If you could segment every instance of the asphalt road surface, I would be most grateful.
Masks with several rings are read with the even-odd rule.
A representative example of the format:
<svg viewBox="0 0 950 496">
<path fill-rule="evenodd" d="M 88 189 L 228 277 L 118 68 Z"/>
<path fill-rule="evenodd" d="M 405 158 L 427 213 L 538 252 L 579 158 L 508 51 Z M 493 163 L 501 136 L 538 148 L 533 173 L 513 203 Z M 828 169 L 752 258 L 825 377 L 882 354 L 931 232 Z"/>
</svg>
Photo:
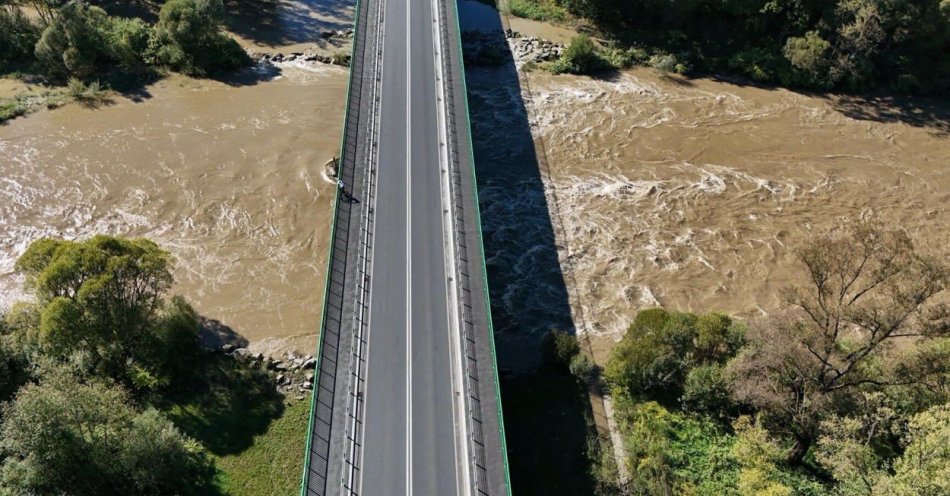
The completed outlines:
<svg viewBox="0 0 950 496">
<path fill-rule="evenodd" d="M 454 369 L 450 347 L 457 331 L 450 324 L 447 261 L 443 215 L 443 196 L 438 87 L 431 0 L 387 0 L 384 9 L 384 48 L 381 69 L 376 206 L 368 338 L 361 493 L 369 495 L 400 494 L 441 495 L 457 494 L 471 483 L 461 479 L 467 459 L 458 437 L 463 422 L 455 411 Z"/>
</svg>

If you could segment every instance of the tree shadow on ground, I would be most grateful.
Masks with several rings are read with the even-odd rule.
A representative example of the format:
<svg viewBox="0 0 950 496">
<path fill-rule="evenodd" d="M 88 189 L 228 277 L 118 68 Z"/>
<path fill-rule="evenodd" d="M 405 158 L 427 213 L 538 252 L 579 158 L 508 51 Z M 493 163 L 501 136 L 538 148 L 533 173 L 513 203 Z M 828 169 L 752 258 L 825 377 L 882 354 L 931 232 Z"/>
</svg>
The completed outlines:
<svg viewBox="0 0 950 496">
<path fill-rule="evenodd" d="M 344 30 L 352 28 L 353 11 L 355 4 L 355 0 L 225 0 L 226 13 L 225 25 L 227 30 L 241 37 L 262 45 L 272 47 L 300 43 L 317 43 L 325 32 L 333 30 Z"/>
<path fill-rule="evenodd" d="M 941 137 L 950 136 L 950 102 L 920 97 L 907 97 L 880 95 L 835 95 L 830 98 L 833 108 L 852 119 L 865 120 L 886 123 L 902 123 L 912 126 L 926 129 L 934 135 Z"/>
<path fill-rule="evenodd" d="M 225 345 L 231 345 L 236 348 L 247 347 L 249 343 L 247 339 L 219 320 L 200 316 L 199 319 L 199 340 L 203 347 L 210 349 L 219 349 Z"/>
<path fill-rule="evenodd" d="M 236 360 L 228 355 L 205 351 L 197 360 L 191 378 L 168 394 L 159 406 L 172 421 L 184 432 L 199 441 L 213 454 L 221 456 L 243 452 L 253 444 L 254 437 L 265 432 L 272 421 L 281 416 L 284 409 L 284 398 L 276 389 L 272 378 L 265 371 L 254 365 Z"/>
<path fill-rule="evenodd" d="M 586 452 L 590 404 L 585 394 L 570 375 L 553 373 L 541 365 L 541 345 L 549 329 L 556 328 L 573 334 L 576 330 L 568 298 L 568 288 L 558 255 L 560 249 L 555 232 L 562 232 L 555 192 L 546 190 L 542 179 L 548 172 L 544 141 L 534 140 L 522 85 L 498 19 L 486 19 L 486 12 L 459 0 L 462 30 L 479 29 L 501 39 L 496 44 L 503 47 L 500 66 L 476 67 L 466 58 L 466 80 L 471 113 L 472 137 L 493 323 L 495 328 L 498 365 L 503 372 L 501 391 L 513 492 L 527 494 L 592 494 L 593 488 L 589 479 Z M 467 23 L 466 12 L 476 11 L 475 24 Z"/>
</svg>

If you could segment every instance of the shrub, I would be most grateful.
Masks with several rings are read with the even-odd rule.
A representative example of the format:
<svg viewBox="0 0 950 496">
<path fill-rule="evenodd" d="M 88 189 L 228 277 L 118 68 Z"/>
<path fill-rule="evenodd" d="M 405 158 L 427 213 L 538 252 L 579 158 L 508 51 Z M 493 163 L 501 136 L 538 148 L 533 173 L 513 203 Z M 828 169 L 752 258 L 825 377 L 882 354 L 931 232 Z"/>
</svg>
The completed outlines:
<svg viewBox="0 0 950 496">
<path fill-rule="evenodd" d="M 236 42 L 221 32 L 221 21 L 224 10 L 222 0 L 170 0 L 163 5 L 159 15 L 159 21 L 154 27 L 149 40 L 148 58 L 153 62 L 190 75 L 208 75 L 219 71 L 237 68 L 249 64 L 251 59 Z"/>
<path fill-rule="evenodd" d="M 518 17 L 541 21 L 564 21 L 567 17 L 568 13 L 565 9 L 548 0 L 509 0 L 508 5 L 511 14 Z"/>
<path fill-rule="evenodd" d="M 593 41 L 586 35 L 582 34 L 573 38 L 565 49 L 563 54 L 560 59 L 553 64 L 551 70 L 556 74 L 566 73 L 575 74 L 587 74 L 608 68 L 609 64 L 600 55 L 597 47 Z"/>
<path fill-rule="evenodd" d="M 543 346 L 543 353 L 548 362 L 555 365 L 568 368 L 572 360 L 580 351 L 580 347 L 576 336 L 570 334 L 564 331 L 556 330 L 551 330 L 545 339 Z"/>
<path fill-rule="evenodd" d="M 133 69 L 142 67 L 145 63 L 145 55 L 148 47 L 149 33 L 149 28 L 141 19 L 111 18 L 107 35 L 110 57 L 123 68 Z"/>
<path fill-rule="evenodd" d="M 571 374 L 581 382 L 588 383 L 594 379 L 596 372 L 596 366 L 584 353 L 578 353 L 570 360 L 569 369 Z"/>
<path fill-rule="evenodd" d="M 13 402 L 3 408 L 3 460 L 0 486 L 14 494 L 71 494 L 79 496 L 105 494 L 212 494 L 213 466 L 197 442 L 181 434 L 173 424 L 154 410 L 136 412 L 126 392 L 113 384 L 92 379 L 80 380 L 67 368 L 58 368 L 47 372 L 40 383 L 23 386 Z"/>
<path fill-rule="evenodd" d="M 721 364 L 733 357 L 744 343 L 744 329 L 725 315 L 711 314 L 699 316 L 686 313 L 669 313 L 662 309 L 649 309 L 639 313 L 619 344 L 615 348 L 605 370 L 604 377 L 611 386 L 636 395 L 651 393 L 675 400 L 679 398 L 691 369 L 708 364 Z"/>
<path fill-rule="evenodd" d="M 697 366 L 690 370 L 686 378 L 683 395 L 681 400 L 684 410 L 703 413 L 722 419 L 730 417 L 735 411 L 735 407 L 732 401 L 729 382 L 725 376 L 722 366 L 715 364 Z"/>
</svg>

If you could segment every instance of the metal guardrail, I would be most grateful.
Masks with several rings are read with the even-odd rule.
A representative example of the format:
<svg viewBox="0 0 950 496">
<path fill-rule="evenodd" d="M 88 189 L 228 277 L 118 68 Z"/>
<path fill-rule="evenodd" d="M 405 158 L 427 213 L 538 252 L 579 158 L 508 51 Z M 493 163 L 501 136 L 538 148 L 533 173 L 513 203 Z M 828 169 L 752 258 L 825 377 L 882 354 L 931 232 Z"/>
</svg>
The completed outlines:
<svg viewBox="0 0 950 496">
<path fill-rule="evenodd" d="M 339 355 L 340 333 L 342 325 L 344 308 L 344 283 L 346 279 L 348 248 L 353 202 L 341 201 L 341 192 L 337 191 L 331 232 L 332 240 L 329 254 L 322 323 L 318 349 L 311 409 L 308 442 L 301 488 L 301 495 L 313 494 L 322 495 L 327 493 L 327 482 L 330 454 L 330 440 Z M 357 0 L 356 9 L 354 39 L 351 51 L 349 81 L 343 133 L 337 176 L 346 183 L 353 184 L 358 131 L 360 126 L 360 114 L 350 110 L 359 109 L 362 96 L 362 77 L 365 47 L 365 35 L 360 27 L 365 19 L 367 9 L 361 8 L 362 0 Z"/>
<path fill-rule="evenodd" d="M 456 41 L 456 53 L 461 74 L 459 79 L 463 92 L 461 100 L 463 104 L 463 118 L 461 122 L 464 126 L 467 139 L 468 151 L 467 158 L 470 168 L 471 191 L 474 202 L 475 234 L 478 243 L 473 247 L 476 255 L 479 259 L 480 275 L 482 285 L 484 304 L 484 311 L 487 317 L 487 335 L 489 343 L 488 350 L 491 360 L 491 372 L 498 425 L 498 431 L 501 454 L 501 468 L 503 472 L 504 489 L 507 496 L 512 496 L 512 490 L 508 460 L 501 394 L 498 372 L 490 298 L 484 248 L 480 206 L 479 201 L 477 176 L 475 168 L 474 146 L 472 141 L 470 112 L 462 42 L 462 31 L 457 0 L 453 9 L 455 30 L 457 34 Z"/>
<path fill-rule="evenodd" d="M 456 80 L 451 57 L 444 53 L 441 59 L 442 65 L 445 115 L 447 116 L 449 161 L 451 194 L 453 201 L 453 227 L 456 233 L 455 239 L 457 247 L 455 264 L 458 277 L 455 282 L 460 301 L 457 302 L 462 333 L 464 382 L 467 392 L 468 415 L 470 422 L 470 462 L 474 471 L 473 484 L 476 494 L 490 495 L 490 486 L 487 470 L 487 457 L 483 432 L 482 408 L 479 393 L 479 381 L 477 364 L 475 325 L 472 315 L 473 311 L 467 242 L 464 217 L 464 199 L 462 195 L 461 166 L 458 143 L 455 86 L 460 83 Z M 444 48 L 451 40 L 449 32 L 449 18 L 445 0 L 437 0 L 441 43 Z"/>
</svg>

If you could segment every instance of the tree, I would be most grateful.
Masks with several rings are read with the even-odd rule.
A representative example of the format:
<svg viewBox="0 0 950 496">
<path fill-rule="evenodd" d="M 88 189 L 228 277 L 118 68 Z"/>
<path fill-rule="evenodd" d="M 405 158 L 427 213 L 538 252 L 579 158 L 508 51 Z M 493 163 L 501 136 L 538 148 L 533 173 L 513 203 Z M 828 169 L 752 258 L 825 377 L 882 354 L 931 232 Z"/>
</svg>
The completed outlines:
<svg viewBox="0 0 950 496">
<path fill-rule="evenodd" d="M 41 28 L 16 6 L 0 0 L 0 65 L 29 59 L 33 54 L 34 46 L 39 38 Z"/>
<path fill-rule="evenodd" d="M 817 31 L 809 31 L 802 37 L 792 37 L 787 40 L 783 52 L 785 56 L 793 66 L 806 74 L 815 82 L 821 84 L 828 84 L 827 73 L 829 65 L 828 56 L 831 46 Z"/>
<path fill-rule="evenodd" d="M 3 408 L 2 439 L 3 461 L 0 476 L 1 485 L 18 494 L 122 495 L 129 494 L 171 495 L 212 494 L 213 467 L 198 443 L 180 433 L 174 425 L 153 409 L 140 413 L 131 406 L 129 396 L 121 387 L 91 378 L 80 379 L 70 369 L 60 367 L 47 370 L 40 383 L 23 386 L 14 401 Z"/>
<path fill-rule="evenodd" d="M 904 437 L 905 451 L 894 463 L 894 474 L 880 479 L 874 488 L 874 494 L 879 495 L 910 496 L 934 496 L 950 494 L 950 405 L 945 404 L 930 409 L 914 416 L 909 423 Z"/>
<path fill-rule="evenodd" d="M 221 32 L 221 25 L 224 9 L 222 0 L 169 0 L 161 8 L 158 23 L 154 26 L 149 43 L 149 58 L 154 62 L 191 75 L 207 75 L 218 71 L 237 68 L 249 64 L 250 58 L 236 42 Z"/>
<path fill-rule="evenodd" d="M 723 363 L 734 355 L 744 342 L 744 328 L 723 315 L 713 314 L 698 316 L 685 313 L 669 313 L 662 309 L 649 309 L 639 313 L 619 344 L 614 349 L 606 367 L 604 376 L 608 383 L 613 386 L 636 395 L 650 392 L 678 398 L 691 368 L 706 364 Z"/>
<path fill-rule="evenodd" d="M 859 417 L 834 417 L 822 424 L 823 434 L 818 444 L 817 459 L 837 480 L 836 491 L 845 496 L 909 496 L 913 495 L 934 496 L 950 493 L 950 404 L 938 405 L 907 419 L 882 400 L 883 395 L 868 395 L 879 407 Z M 903 452 L 896 456 L 892 464 L 879 454 L 880 448 L 875 446 L 881 436 L 900 436 Z"/>
<path fill-rule="evenodd" d="M 778 480 L 778 466 L 782 457 L 781 447 L 770 437 L 768 432 L 759 423 L 754 421 L 748 416 L 741 416 L 734 424 L 734 429 L 736 433 L 736 440 L 731 450 L 731 454 L 737 461 L 740 467 L 738 487 L 740 494 L 760 496 L 791 496 L 792 489 Z"/>
<path fill-rule="evenodd" d="M 37 299 L 34 312 L 38 317 L 19 326 L 19 334 L 47 354 L 63 358 L 78 351 L 87 354 L 94 369 L 137 390 L 154 389 L 168 384 L 188 364 L 187 359 L 197 352 L 198 315 L 181 299 L 165 300 L 165 294 L 173 283 L 171 255 L 146 239 L 129 240 L 105 236 L 97 236 L 82 242 L 42 239 L 33 243 L 14 265 L 19 272 L 26 275 L 28 287 Z"/>
<path fill-rule="evenodd" d="M 946 305 L 934 302 L 934 297 L 946 288 L 950 274 L 947 266 L 936 258 L 919 253 L 906 233 L 862 224 L 848 230 L 820 237 L 798 254 L 807 270 L 807 284 L 790 288 L 785 292 L 786 308 L 784 313 L 761 322 L 749 333 L 750 345 L 730 364 L 734 395 L 737 399 L 763 411 L 768 424 L 775 430 L 793 436 L 795 444 L 788 457 L 790 462 L 800 462 L 814 442 L 819 423 L 826 416 L 851 406 L 860 392 L 894 385 L 919 383 L 931 372 L 919 369 L 916 374 L 895 374 L 901 351 L 893 345 L 899 341 L 912 349 L 916 340 L 925 340 L 950 333 L 950 311 Z"/>
<path fill-rule="evenodd" d="M 101 8 L 88 5 L 81 0 L 72 0 L 57 10 L 52 16 L 35 47 L 35 54 L 38 60 L 44 64 L 51 74 L 60 77 L 73 76 L 84 78 L 93 74 L 97 66 L 108 59 L 106 35 L 107 14 Z"/>
</svg>

